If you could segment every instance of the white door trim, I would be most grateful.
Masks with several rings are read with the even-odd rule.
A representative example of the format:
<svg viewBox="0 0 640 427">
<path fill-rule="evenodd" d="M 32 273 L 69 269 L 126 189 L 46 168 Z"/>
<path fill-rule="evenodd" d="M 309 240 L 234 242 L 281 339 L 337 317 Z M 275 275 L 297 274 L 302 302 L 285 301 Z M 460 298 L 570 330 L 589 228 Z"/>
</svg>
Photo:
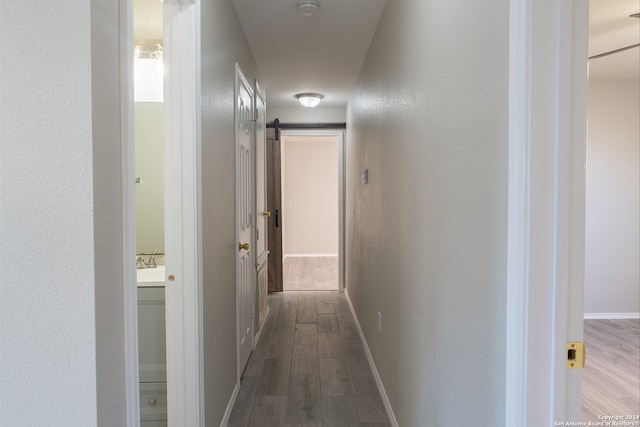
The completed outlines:
<svg viewBox="0 0 640 427">
<path fill-rule="evenodd" d="M 339 230 L 338 251 L 338 260 L 339 264 L 338 273 L 338 288 L 339 292 L 344 292 L 345 280 L 345 210 L 345 181 L 344 177 L 345 161 L 345 146 L 344 142 L 345 130 L 333 130 L 329 129 L 325 130 L 311 130 L 281 129 L 281 138 L 284 136 L 335 136 L 338 140 L 338 174 L 339 222 L 338 226 Z M 283 239 L 283 253 L 284 251 L 284 237 Z"/>
<path fill-rule="evenodd" d="M 565 341 L 582 339 L 582 323 L 575 320 L 582 317 L 583 268 L 584 262 L 584 157 L 586 125 L 586 55 L 588 3 L 580 0 L 511 0 L 510 8 L 509 152 L 506 377 L 505 426 L 533 427 L 543 425 L 553 425 L 554 421 L 579 420 L 579 400 L 580 371 L 565 369 Z"/>
<path fill-rule="evenodd" d="M 124 350 L 126 423 L 127 427 L 139 427 L 140 419 L 138 338 L 137 317 L 137 284 L 135 263 L 136 251 L 135 184 L 135 148 L 133 90 L 133 0 L 119 0 L 120 26 L 120 62 L 121 118 L 122 175 L 123 266 L 124 292 L 123 298 L 124 318 Z"/>
<path fill-rule="evenodd" d="M 203 310 L 202 301 L 202 244 L 201 240 L 202 220 L 200 153 L 201 149 L 200 54 L 200 3 L 188 1 L 165 1 L 164 5 L 165 119 L 165 234 L 166 274 L 175 276 L 175 281 L 166 281 L 167 371 L 168 425 L 172 427 L 185 426 L 204 426 Z"/>
</svg>

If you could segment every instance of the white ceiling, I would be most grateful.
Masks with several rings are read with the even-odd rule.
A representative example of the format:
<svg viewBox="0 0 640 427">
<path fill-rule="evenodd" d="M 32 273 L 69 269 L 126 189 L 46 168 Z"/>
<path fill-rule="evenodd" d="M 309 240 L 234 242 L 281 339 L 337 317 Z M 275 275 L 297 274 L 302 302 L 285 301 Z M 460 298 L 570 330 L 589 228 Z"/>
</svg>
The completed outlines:
<svg viewBox="0 0 640 427">
<path fill-rule="evenodd" d="M 318 92 L 326 95 L 322 105 L 341 106 L 346 104 L 354 86 L 386 0 L 320 0 L 318 15 L 308 17 L 297 15 L 296 0 L 232 0 L 264 81 L 269 105 L 279 107 L 296 105 L 295 94 L 302 92 Z M 589 41 L 589 56 L 640 43 L 640 19 L 628 15 L 640 12 L 640 0 L 590 0 Z M 615 78 L 638 79 L 640 75 L 640 47 L 590 61 L 590 78 Z M 135 39 L 162 39 L 162 8 L 160 0 L 134 0 Z"/>
<path fill-rule="evenodd" d="M 640 0 L 590 0 L 589 5 L 590 9 L 589 30 L 589 57 L 640 43 L 640 19 L 628 16 L 640 12 Z M 589 61 L 589 73 L 592 78 L 640 79 L 640 48 L 636 47 L 632 49 L 600 58 L 596 58 Z"/>
<path fill-rule="evenodd" d="M 319 0 L 318 14 L 311 16 L 302 16 L 297 13 L 296 0 L 232 0 L 250 45 L 265 84 L 269 106 L 285 106 L 297 104 L 294 94 L 304 92 L 316 92 L 324 94 L 323 105 L 334 106 L 345 105 L 355 84 L 365 56 L 370 44 L 386 0 Z"/>
</svg>

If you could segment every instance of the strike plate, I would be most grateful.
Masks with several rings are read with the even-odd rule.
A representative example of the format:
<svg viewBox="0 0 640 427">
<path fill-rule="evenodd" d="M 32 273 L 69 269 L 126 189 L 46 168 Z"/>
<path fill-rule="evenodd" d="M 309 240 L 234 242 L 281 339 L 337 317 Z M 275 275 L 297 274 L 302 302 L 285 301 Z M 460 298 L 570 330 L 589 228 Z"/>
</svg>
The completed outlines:
<svg viewBox="0 0 640 427">
<path fill-rule="evenodd" d="M 579 369 L 584 368 L 586 357 L 586 353 L 585 346 L 583 342 L 567 342 L 567 359 L 566 364 L 567 368 L 572 369 Z"/>
</svg>

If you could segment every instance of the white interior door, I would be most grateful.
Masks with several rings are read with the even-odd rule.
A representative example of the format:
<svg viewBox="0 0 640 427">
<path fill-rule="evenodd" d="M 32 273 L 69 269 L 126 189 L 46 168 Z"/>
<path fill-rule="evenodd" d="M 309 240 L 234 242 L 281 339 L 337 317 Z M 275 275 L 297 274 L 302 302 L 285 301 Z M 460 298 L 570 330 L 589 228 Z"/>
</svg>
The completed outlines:
<svg viewBox="0 0 640 427">
<path fill-rule="evenodd" d="M 266 167 L 266 103 L 264 94 L 256 80 L 255 85 L 255 118 L 256 122 L 255 131 L 255 150 L 256 206 L 256 246 L 255 248 L 256 260 L 258 266 L 262 264 L 268 255 L 268 238 L 267 221 L 270 214 L 267 208 L 267 190 Z"/>
<path fill-rule="evenodd" d="M 202 277 L 202 246 L 200 124 L 200 3 L 165 1 L 163 5 L 164 25 L 164 64 L 171 72 L 166 78 L 164 91 L 165 123 L 165 198 L 166 306 L 167 407 L 169 427 L 204 425 L 204 397 Z"/>
<path fill-rule="evenodd" d="M 236 222 L 238 246 L 236 270 L 237 294 L 238 372 L 240 376 L 248 360 L 253 345 L 252 326 L 253 279 L 255 270 L 253 260 L 253 242 L 252 229 L 254 200 L 252 196 L 253 192 L 253 173 L 252 144 L 254 123 L 253 118 L 253 92 L 251 87 L 236 63 L 236 79 L 235 106 L 236 128 Z"/>
</svg>

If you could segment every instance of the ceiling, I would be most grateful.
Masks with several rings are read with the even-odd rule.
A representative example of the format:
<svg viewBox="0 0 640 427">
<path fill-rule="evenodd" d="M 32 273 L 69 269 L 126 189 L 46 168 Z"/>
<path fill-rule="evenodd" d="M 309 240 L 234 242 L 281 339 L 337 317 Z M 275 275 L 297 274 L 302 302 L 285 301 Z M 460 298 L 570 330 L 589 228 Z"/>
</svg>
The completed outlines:
<svg viewBox="0 0 640 427">
<path fill-rule="evenodd" d="M 287 106 L 297 104 L 294 94 L 302 92 L 316 92 L 324 94 L 323 105 L 334 106 L 346 105 L 359 73 L 370 44 L 386 0 L 321 0 L 317 14 L 313 16 L 302 16 L 297 13 L 296 0 L 232 0 L 237 12 L 265 84 L 269 106 Z"/>
<path fill-rule="evenodd" d="M 640 0 L 590 0 L 589 5 L 590 9 L 589 28 L 589 57 L 636 44 L 640 43 L 640 19 L 628 16 L 640 12 Z M 596 58 L 589 61 L 589 68 L 590 78 L 640 79 L 640 48 L 636 47 L 625 51 L 600 58 Z"/>
<path fill-rule="evenodd" d="M 293 95 L 302 92 L 318 92 L 326 95 L 322 105 L 333 106 L 345 106 L 356 81 L 386 0 L 320 0 L 319 12 L 314 16 L 299 16 L 296 9 L 296 0 L 232 0 L 264 81 L 269 105 L 279 107 L 298 105 Z M 628 15 L 640 12 L 640 2 L 636 0 L 590 0 L 589 38 L 589 57 L 635 44 L 640 43 L 640 19 Z M 636 48 L 590 61 L 590 77 L 597 78 L 639 79 L 640 74 L 640 48 Z M 134 0 L 134 30 L 136 39 L 162 39 L 162 4 L 160 0 Z"/>
</svg>

